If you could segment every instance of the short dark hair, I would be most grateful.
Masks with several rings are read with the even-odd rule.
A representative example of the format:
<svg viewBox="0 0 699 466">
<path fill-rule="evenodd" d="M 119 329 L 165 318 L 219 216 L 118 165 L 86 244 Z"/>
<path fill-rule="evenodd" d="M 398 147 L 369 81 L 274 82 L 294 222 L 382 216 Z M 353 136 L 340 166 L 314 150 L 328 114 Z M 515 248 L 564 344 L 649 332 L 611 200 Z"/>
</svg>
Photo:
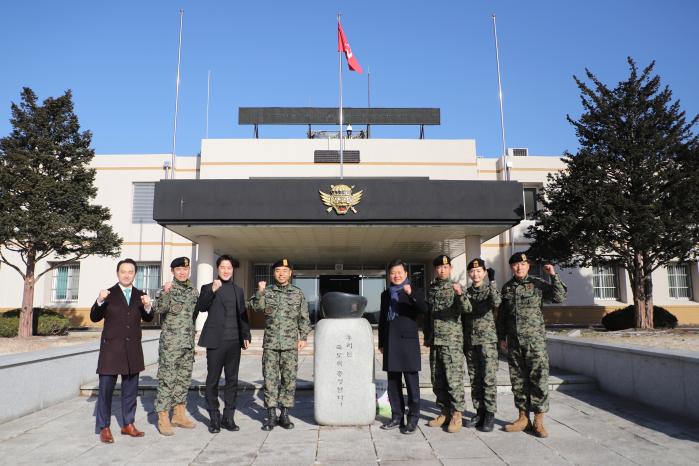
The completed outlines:
<svg viewBox="0 0 699 466">
<path fill-rule="evenodd" d="M 217 258 L 216 262 L 216 267 L 218 268 L 223 261 L 227 261 L 230 262 L 233 268 L 239 268 L 239 261 L 227 254 L 222 255 Z"/>
<path fill-rule="evenodd" d="M 407 263 L 401 259 L 395 259 L 390 262 L 389 262 L 387 270 L 390 272 L 391 269 L 398 266 L 402 266 L 404 269 L 406 273 L 407 273 L 409 269 Z"/>
<path fill-rule="evenodd" d="M 138 270 L 138 265 L 133 259 L 127 258 L 126 259 L 120 260 L 117 265 L 116 270 L 118 273 L 122 264 L 128 263 L 133 265 L 136 273 Z"/>
</svg>

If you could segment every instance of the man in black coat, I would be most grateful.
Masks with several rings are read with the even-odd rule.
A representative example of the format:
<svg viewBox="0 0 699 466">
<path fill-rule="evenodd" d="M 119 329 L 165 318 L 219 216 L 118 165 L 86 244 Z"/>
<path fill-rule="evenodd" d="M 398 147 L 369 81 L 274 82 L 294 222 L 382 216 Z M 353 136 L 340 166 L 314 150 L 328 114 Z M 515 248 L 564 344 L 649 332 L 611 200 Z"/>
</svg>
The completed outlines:
<svg viewBox="0 0 699 466">
<path fill-rule="evenodd" d="M 241 353 L 241 349 L 248 349 L 251 338 L 250 329 L 245 304 L 244 290 L 233 282 L 233 274 L 238 261 L 227 255 L 222 255 L 216 261 L 218 278 L 210 284 L 202 286 L 195 313 L 204 312 L 208 312 L 208 316 L 202 330 L 198 345 L 207 348 L 206 402 L 210 416 L 209 432 L 215 433 L 220 431 L 221 426 L 232 431 L 240 430 L 234 421 L 237 395 L 238 375 Z M 218 387 L 221 374 L 225 370 L 224 410 L 222 420 L 219 410 Z"/>
<path fill-rule="evenodd" d="M 100 431 L 100 441 L 112 444 L 114 440 L 110 428 L 112 396 L 118 375 L 121 375 L 122 434 L 140 438 L 145 434 L 134 427 L 139 374 L 145 368 L 141 341 L 141 320 L 148 322 L 153 321 L 150 296 L 132 286 L 138 266 L 132 259 L 124 259 L 117 264 L 118 283 L 107 290 L 101 290 L 97 299 L 91 310 L 90 317 L 93 322 L 104 320 L 97 370 L 99 377 L 99 394 L 97 404 L 97 426 Z"/>
<path fill-rule="evenodd" d="M 383 353 L 383 370 L 387 372 L 388 384 L 387 388 L 392 414 L 391 420 L 383 425 L 382 429 L 391 429 L 401 426 L 404 433 L 410 434 L 415 432 L 419 418 L 420 406 L 419 381 L 418 373 L 421 369 L 421 358 L 418 331 L 417 316 L 427 311 L 423 290 L 413 289 L 407 276 L 408 266 L 401 260 L 395 260 L 389 264 L 389 278 L 391 283 L 388 289 L 381 294 L 381 309 L 379 321 L 379 351 Z M 408 421 L 406 426 L 404 421 L 405 409 L 405 402 L 402 391 L 402 379 L 404 379 L 408 394 Z"/>
</svg>

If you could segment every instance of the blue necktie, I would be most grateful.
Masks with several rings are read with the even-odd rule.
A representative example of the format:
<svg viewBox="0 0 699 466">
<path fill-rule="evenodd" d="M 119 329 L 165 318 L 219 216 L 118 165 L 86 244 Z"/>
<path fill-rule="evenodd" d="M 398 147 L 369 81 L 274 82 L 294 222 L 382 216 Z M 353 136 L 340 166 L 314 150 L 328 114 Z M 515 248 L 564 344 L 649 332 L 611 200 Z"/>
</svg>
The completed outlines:
<svg viewBox="0 0 699 466">
<path fill-rule="evenodd" d="M 130 288 L 123 289 L 125 297 L 128 305 L 129 303 L 130 305 L 131 290 Z"/>
</svg>

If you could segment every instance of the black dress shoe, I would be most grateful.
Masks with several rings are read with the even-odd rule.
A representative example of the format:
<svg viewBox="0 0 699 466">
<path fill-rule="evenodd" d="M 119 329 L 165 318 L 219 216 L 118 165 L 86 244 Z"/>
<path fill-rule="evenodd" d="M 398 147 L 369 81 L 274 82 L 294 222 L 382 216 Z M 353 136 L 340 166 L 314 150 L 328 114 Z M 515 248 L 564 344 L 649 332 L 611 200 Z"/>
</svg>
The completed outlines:
<svg viewBox="0 0 699 466">
<path fill-rule="evenodd" d="M 484 414 L 482 423 L 476 428 L 482 432 L 489 432 L 493 431 L 494 427 L 494 413 L 488 412 L 486 411 Z"/>
<path fill-rule="evenodd" d="M 403 417 L 399 417 L 392 417 L 390 421 L 387 422 L 381 426 L 381 429 L 388 430 L 394 429 L 399 427 L 403 427 L 404 425 Z"/>
<path fill-rule="evenodd" d="M 464 422 L 464 426 L 468 428 L 476 427 L 481 425 L 483 420 L 483 410 L 482 408 L 477 410 L 476 414 L 466 421 Z"/>
<path fill-rule="evenodd" d="M 226 429 L 230 431 L 238 431 L 240 430 L 239 426 L 235 423 L 234 418 L 232 415 L 226 416 L 228 415 L 224 415 L 221 422 L 221 426 Z"/>
<path fill-rule="evenodd" d="M 418 419 L 419 418 L 411 418 L 406 426 L 402 429 L 402 433 L 405 434 L 411 434 L 415 433 L 417 429 Z"/>
<path fill-rule="evenodd" d="M 210 433 L 219 433 L 221 426 L 221 414 L 217 411 L 209 411 L 210 416 L 210 420 L 208 429 Z"/>
<path fill-rule="evenodd" d="M 276 426 L 278 421 L 276 412 L 276 408 L 268 408 L 268 415 L 266 420 L 262 427 L 262 430 L 266 431 L 270 431 Z"/>
<path fill-rule="evenodd" d="M 286 429 L 292 429 L 294 428 L 294 424 L 290 421 L 288 412 L 288 408 L 284 407 L 283 406 L 280 410 L 280 415 L 278 421 L 278 425 L 283 428 Z"/>
</svg>

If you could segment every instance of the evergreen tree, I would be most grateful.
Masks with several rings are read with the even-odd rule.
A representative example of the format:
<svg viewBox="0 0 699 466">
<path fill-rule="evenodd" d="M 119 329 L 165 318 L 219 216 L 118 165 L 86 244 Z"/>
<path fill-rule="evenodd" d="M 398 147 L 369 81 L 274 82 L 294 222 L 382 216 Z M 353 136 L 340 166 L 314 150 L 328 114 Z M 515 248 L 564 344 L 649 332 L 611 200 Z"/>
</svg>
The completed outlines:
<svg viewBox="0 0 699 466">
<path fill-rule="evenodd" d="M 660 76 L 653 75 L 654 61 L 639 73 L 635 62 L 629 57 L 630 76 L 612 89 L 600 81 L 593 73 L 586 69 L 590 85 L 574 77 L 580 91 L 584 111 L 577 121 L 568 116 L 568 120 L 574 127 L 581 146 L 576 154 L 564 153 L 565 171 L 550 176 L 539 200 L 543 207 L 538 215 L 536 224 L 529 229 L 527 236 L 534 239 L 530 254 L 541 259 L 557 260 L 564 266 L 614 265 L 624 267 L 630 279 L 636 312 L 635 327 L 640 328 L 653 328 L 653 300 L 651 272 L 673 261 L 685 261 L 697 256 L 699 241 L 699 145 L 697 136 L 691 132 L 698 118 L 687 121 L 678 101 L 673 101 L 670 89 L 666 86 L 661 88 Z"/>
<path fill-rule="evenodd" d="M 23 276 L 24 284 L 19 334 L 23 338 L 32 335 L 32 315 L 35 283 L 42 276 L 56 267 L 93 255 L 117 256 L 122 241 L 107 222 L 111 217 L 108 209 L 91 203 L 97 191 L 94 186 L 95 170 L 87 167 L 94 156 L 94 150 L 90 148 L 91 132 L 81 132 L 77 117 L 74 113 L 71 90 L 57 98 L 47 98 L 42 105 L 37 104 L 37 95 L 29 88 L 24 88 L 21 94 L 21 104 L 12 104 L 11 133 L 0 140 L 0 260 Z M 37 275 L 39 261 L 49 258 L 56 259 Z M 11 262 L 18 257 L 21 263 Z"/>
</svg>

